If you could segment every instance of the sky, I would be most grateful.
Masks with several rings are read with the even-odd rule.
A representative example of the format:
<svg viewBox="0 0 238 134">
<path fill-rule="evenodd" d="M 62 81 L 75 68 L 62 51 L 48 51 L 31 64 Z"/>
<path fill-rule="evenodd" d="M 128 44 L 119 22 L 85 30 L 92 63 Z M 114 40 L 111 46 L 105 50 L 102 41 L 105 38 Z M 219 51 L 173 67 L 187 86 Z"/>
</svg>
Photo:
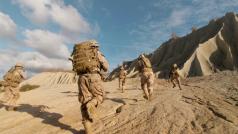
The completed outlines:
<svg viewBox="0 0 238 134">
<path fill-rule="evenodd" d="M 72 68 L 70 62 L 66 59 L 70 56 L 74 44 L 85 40 L 94 39 L 98 41 L 100 45 L 100 50 L 104 53 L 110 64 L 110 70 L 116 67 L 124 61 L 131 60 L 137 57 L 141 53 L 150 53 L 152 52 L 171 37 L 171 33 L 175 33 L 179 36 L 183 36 L 190 33 L 192 27 L 201 27 L 207 24 L 212 19 L 224 16 L 228 12 L 238 12 L 238 0 L 0 0 L 0 77 L 12 66 L 18 62 L 23 63 L 28 73 L 32 74 L 51 69 L 64 69 L 68 70 Z"/>
</svg>

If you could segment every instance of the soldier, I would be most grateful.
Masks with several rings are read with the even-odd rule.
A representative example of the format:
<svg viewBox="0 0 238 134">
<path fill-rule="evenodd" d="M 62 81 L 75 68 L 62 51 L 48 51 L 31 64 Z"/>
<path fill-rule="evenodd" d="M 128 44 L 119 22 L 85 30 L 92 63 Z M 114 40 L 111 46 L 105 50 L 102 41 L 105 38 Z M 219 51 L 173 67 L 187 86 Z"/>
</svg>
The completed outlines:
<svg viewBox="0 0 238 134">
<path fill-rule="evenodd" d="M 121 91 L 124 92 L 124 89 L 126 77 L 127 73 L 123 66 L 123 64 L 120 68 L 119 77 L 119 89 L 123 90 Z"/>
<path fill-rule="evenodd" d="M 180 90 L 182 90 L 181 86 L 180 77 L 180 73 L 179 75 L 177 64 L 173 64 L 169 75 L 170 80 L 172 83 L 173 84 L 173 88 L 176 87 L 175 81 L 176 83 L 177 81 Z"/>
<path fill-rule="evenodd" d="M 75 48 L 72 55 L 73 59 L 74 71 L 76 71 L 78 76 L 79 76 L 78 83 L 79 94 L 78 98 L 80 103 L 81 103 L 81 107 L 82 119 L 86 134 L 92 134 L 91 124 L 95 121 L 96 113 L 96 107 L 103 102 L 104 94 L 104 90 L 102 86 L 102 79 L 100 73 L 103 69 L 104 72 L 108 71 L 109 65 L 103 54 L 99 51 L 99 46 L 97 42 L 93 40 L 94 41 L 89 41 L 83 42 L 77 45 L 75 45 Z M 88 56 L 86 57 L 82 57 L 86 55 Z M 87 59 L 88 57 L 91 59 Z"/>
<path fill-rule="evenodd" d="M 143 54 L 139 56 L 138 61 L 139 59 L 138 64 L 139 70 L 141 74 L 141 88 L 143 89 L 145 96 L 144 96 L 147 100 L 151 100 L 152 95 L 153 91 L 154 75 L 151 64 L 150 60 L 147 58 L 146 58 Z"/>
<path fill-rule="evenodd" d="M 7 105 L 6 110 L 10 111 L 15 110 L 17 110 L 16 104 L 17 100 L 20 98 L 20 89 L 19 85 L 26 77 L 24 72 L 24 68 L 22 64 L 20 63 L 18 63 L 6 73 L 3 78 L 4 78 L 4 88 L 5 92 L 4 94 L 4 98 L 3 103 L 4 101 Z"/>
</svg>

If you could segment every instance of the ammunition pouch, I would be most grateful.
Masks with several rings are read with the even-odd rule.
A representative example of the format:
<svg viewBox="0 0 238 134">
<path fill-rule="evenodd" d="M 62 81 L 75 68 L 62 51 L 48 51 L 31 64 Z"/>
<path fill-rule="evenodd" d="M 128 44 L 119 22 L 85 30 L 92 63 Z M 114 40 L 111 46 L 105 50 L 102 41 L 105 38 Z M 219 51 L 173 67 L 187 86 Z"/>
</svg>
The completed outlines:
<svg viewBox="0 0 238 134">
<path fill-rule="evenodd" d="M 153 72 L 152 68 L 143 68 L 143 72 Z"/>
</svg>

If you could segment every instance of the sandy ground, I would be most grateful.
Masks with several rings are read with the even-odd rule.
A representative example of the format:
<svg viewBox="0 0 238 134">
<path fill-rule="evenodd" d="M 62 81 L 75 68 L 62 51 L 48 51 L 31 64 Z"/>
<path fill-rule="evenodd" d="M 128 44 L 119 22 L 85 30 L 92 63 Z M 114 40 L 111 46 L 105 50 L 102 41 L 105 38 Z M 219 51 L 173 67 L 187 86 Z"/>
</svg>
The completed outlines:
<svg viewBox="0 0 238 134">
<path fill-rule="evenodd" d="M 140 89 L 139 79 L 137 78 L 127 80 L 126 92 L 122 94 L 118 88 L 118 81 L 106 82 L 105 85 L 106 95 L 104 103 L 98 109 L 98 119 L 94 124 L 94 129 L 95 133 L 116 134 L 181 134 L 205 133 L 218 134 L 222 133 L 227 134 L 238 134 L 238 76 L 236 72 L 222 72 L 224 73 L 203 77 L 199 77 L 183 80 L 183 90 L 181 91 L 177 88 L 172 88 L 172 84 L 164 80 L 156 80 L 155 85 L 153 100 L 149 102 L 143 98 L 143 93 Z M 43 87 L 30 91 L 21 93 L 21 97 L 19 101 L 19 107 L 18 111 L 13 111 L 9 112 L 4 109 L 3 105 L 0 106 L 0 122 L 1 120 L 0 130 L 0 134 L 59 134 L 84 133 L 81 121 L 80 105 L 77 99 L 77 85 L 56 85 L 49 87 Z"/>
</svg>

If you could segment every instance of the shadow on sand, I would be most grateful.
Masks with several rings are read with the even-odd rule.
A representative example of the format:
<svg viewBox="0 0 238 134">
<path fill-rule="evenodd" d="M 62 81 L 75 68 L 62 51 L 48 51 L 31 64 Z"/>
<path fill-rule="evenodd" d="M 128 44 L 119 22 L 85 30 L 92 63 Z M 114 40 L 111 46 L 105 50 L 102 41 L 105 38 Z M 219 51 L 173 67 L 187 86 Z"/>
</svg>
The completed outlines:
<svg viewBox="0 0 238 134">
<path fill-rule="evenodd" d="M 124 104 L 125 106 L 126 102 L 125 100 L 130 101 L 136 102 L 135 103 L 140 101 L 144 101 L 145 100 L 136 99 L 132 98 L 134 99 L 128 98 L 105 98 L 105 100 L 110 100 L 115 102 Z"/>
<path fill-rule="evenodd" d="M 36 118 L 40 118 L 43 119 L 42 123 L 48 124 L 53 126 L 58 127 L 65 130 L 69 131 L 74 134 L 84 134 L 84 132 L 83 130 L 77 131 L 77 130 L 72 128 L 71 126 L 64 124 L 59 121 L 59 119 L 63 117 L 61 114 L 52 112 L 53 113 L 45 111 L 45 108 L 49 108 L 47 106 L 43 105 L 38 105 L 34 106 L 27 104 L 21 104 L 18 108 L 17 112 L 25 112 L 31 115 Z"/>
<path fill-rule="evenodd" d="M 78 96 L 78 92 L 68 91 L 64 91 L 66 92 L 60 92 L 66 94 L 67 94 L 68 97 L 74 97 Z"/>
</svg>

